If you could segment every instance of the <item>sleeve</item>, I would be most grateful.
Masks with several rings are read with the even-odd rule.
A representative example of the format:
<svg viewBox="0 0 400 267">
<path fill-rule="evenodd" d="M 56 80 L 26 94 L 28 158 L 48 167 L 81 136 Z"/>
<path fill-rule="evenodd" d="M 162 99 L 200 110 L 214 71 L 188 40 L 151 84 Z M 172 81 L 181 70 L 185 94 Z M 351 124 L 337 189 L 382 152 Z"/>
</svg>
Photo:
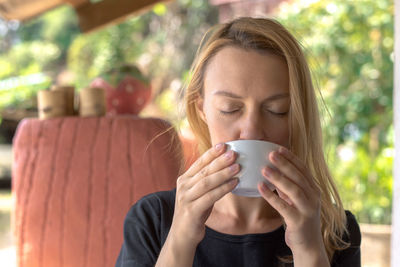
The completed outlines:
<svg viewBox="0 0 400 267">
<path fill-rule="evenodd" d="M 161 249 L 160 224 L 160 207 L 155 197 L 148 196 L 139 200 L 136 204 L 132 206 L 127 215 L 124 222 L 124 228 L 123 232 L 124 238 L 122 247 L 115 266 L 118 267 L 153 267 L 155 264 Z"/>
<path fill-rule="evenodd" d="M 361 241 L 361 234 L 359 226 L 354 215 L 350 212 L 346 210 L 347 223 L 348 235 L 344 236 L 344 241 L 349 242 L 350 246 L 346 249 L 335 253 L 332 264 L 332 267 L 349 267 L 347 266 L 356 267 L 361 267 L 361 253 L 360 249 Z"/>
</svg>

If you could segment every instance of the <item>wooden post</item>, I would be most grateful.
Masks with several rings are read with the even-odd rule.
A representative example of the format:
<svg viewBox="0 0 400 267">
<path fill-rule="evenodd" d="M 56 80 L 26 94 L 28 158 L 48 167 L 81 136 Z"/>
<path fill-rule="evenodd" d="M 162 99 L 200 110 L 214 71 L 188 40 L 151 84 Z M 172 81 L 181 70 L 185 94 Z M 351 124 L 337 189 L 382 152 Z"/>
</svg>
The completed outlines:
<svg viewBox="0 0 400 267">
<path fill-rule="evenodd" d="M 37 99 L 38 99 L 39 115 L 39 119 L 45 119 L 54 118 L 66 116 L 66 101 L 65 92 L 60 90 L 54 91 L 46 90 L 42 90 L 38 92 Z"/>
<path fill-rule="evenodd" d="M 86 88 L 80 91 L 80 100 L 79 104 L 80 106 L 79 110 L 80 116 L 84 117 L 97 116 L 104 116 L 106 113 L 106 101 L 105 90 L 102 88 Z"/>
<path fill-rule="evenodd" d="M 58 91 L 63 91 L 65 95 L 66 115 L 69 116 L 73 116 L 75 111 L 74 109 L 75 91 L 75 87 L 71 86 L 53 86 L 52 85 L 51 90 L 54 91 L 60 90 Z"/>
<path fill-rule="evenodd" d="M 394 55 L 395 53 L 394 72 L 394 116 L 395 138 L 395 156 L 393 170 L 393 199 L 392 222 L 392 227 L 391 260 L 391 266 L 396 267 L 400 266 L 400 0 L 395 0 L 395 35 L 394 33 L 395 42 Z"/>
</svg>

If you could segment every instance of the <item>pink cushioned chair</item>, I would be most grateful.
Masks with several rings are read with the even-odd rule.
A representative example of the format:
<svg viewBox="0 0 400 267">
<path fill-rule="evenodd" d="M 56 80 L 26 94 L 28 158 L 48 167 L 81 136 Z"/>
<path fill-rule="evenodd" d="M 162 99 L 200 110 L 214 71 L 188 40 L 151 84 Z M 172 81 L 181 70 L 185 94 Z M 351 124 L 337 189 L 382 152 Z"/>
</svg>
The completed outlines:
<svg viewBox="0 0 400 267">
<path fill-rule="evenodd" d="M 13 145 L 14 155 L 12 189 L 15 205 L 12 223 L 16 241 L 18 267 L 89 267 L 114 266 L 123 240 L 123 220 L 130 206 L 141 197 L 155 191 L 172 189 L 181 170 L 181 145 L 174 130 L 167 131 L 171 125 L 159 119 L 145 119 L 129 116 L 117 116 L 115 117 L 87 118 L 71 117 L 47 120 L 26 119 L 20 123 Z"/>
</svg>

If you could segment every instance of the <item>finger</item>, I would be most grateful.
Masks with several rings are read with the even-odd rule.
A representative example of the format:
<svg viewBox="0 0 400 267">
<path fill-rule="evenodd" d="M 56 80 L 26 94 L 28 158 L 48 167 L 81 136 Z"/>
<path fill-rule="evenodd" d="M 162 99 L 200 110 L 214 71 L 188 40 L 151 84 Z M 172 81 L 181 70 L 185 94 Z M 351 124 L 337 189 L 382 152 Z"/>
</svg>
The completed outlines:
<svg viewBox="0 0 400 267">
<path fill-rule="evenodd" d="M 262 182 L 261 181 L 258 185 L 258 189 L 261 195 L 273 208 L 279 212 L 284 219 L 289 218 L 293 216 L 294 208 L 285 201 L 280 198 L 279 196 L 274 193 Z"/>
<path fill-rule="evenodd" d="M 213 204 L 235 188 L 238 183 L 238 178 L 234 178 L 223 184 L 223 185 L 219 186 L 208 192 L 196 200 L 195 205 L 198 209 L 204 211 L 215 205 Z"/>
<path fill-rule="evenodd" d="M 236 163 L 206 177 L 201 178 L 196 184 L 189 189 L 189 194 L 192 200 L 199 198 L 218 187 L 224 184 L 233 178 L 240 170 L 240 166 Z"/>
<path fill-rule="evenodd" d="M 316 183 L 316 181 L 312 178 L 313 176 L 309 169 L 306 166 L 297 156 L 286 148 L 282 147 L 280 147 L 278 151 L 279 153 L 280 154 L 290 161 L 301 173 L 303 173 L 309 184 L 311 188 L 313 188 L 317 190 L 319 190 L 319 188 Z"/>
<path fill-rule="evenodd" d="M 300 208 L 307 208 L 307 202 L 308 198 L 302 188 L 300 187 L 280 172 L 269 167 L 263 169 L 263 174 L 267 180 L 273 184 L 276 188 L 287 196 L 290 200 L 293 205 Z"/>
<path fill-rule="evenodd" d="M 308 171 L 303 162 L 294 154 L 286 148 L 284 147 L 278 147 L 280 148 L 276 151 L 278 152 L 285 157 L 290 161 L 302 172 L 306 172 Z"/>
<path fill-rule="evenodd" d="M 237 155 L 235 151 L 229 150 L 215 159 L 210 163 L 204 167 L 195 175 L 194 175 L 189 183 L 192 186 L 196 184 L 202 179 L 227 167 L 231 165 L 235 162 Z"/>
<path fill-rule="evenodd" d="M 280 198 L 287 202 L 289 205 L 293 205 L 293 203 L 287 195 L 277 188 L 276 189 L 276 190 Z"/>
<path fill-rule="evenodd" d="M 276 151 L 270 153 L 269 157 L 271 162 L 277 167 L 280 172 L 295 183 L 305 191 L 310 193 L 311 188 L 309 183 L 302 173 L 294 166 L 292 162 L 287 159 L 282 155 Z M 267 166 L 265 169 L 267 169 L 266 171 L 268 171 Z"/>
<path fill-rule="evenodd" d="M 191 166 L 186 173 L 187 177 L 191 177 L 195 175 L 203 168 L 207 165 L 213 160 L 219 156 L 225 151 L 226 147 L 227 146 L 223 143 L 219 143 L 205 152 L 205 153 L 200 156 L 200 158 L 195 161 Z"/>
</svg>

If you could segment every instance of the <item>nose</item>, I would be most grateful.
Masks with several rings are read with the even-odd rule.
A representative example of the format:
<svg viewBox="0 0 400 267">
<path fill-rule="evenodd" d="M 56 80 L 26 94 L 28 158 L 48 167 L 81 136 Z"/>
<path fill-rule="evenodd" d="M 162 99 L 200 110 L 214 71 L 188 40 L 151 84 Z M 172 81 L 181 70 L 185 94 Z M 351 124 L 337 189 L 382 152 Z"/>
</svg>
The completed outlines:
<svg viewBox="0 0 400 267">
<path fill-rule="evenodd" d="M 240 127 L 240 139 L 245 140 L 264 140 L 264 133 L 263 129 L 264 129 L 263 124 L 262 115 L 257 113 L 258 112 L 254 112 L 250 114 L 247 115 L 249 116 L 244 117 Z"/>
</svg>

